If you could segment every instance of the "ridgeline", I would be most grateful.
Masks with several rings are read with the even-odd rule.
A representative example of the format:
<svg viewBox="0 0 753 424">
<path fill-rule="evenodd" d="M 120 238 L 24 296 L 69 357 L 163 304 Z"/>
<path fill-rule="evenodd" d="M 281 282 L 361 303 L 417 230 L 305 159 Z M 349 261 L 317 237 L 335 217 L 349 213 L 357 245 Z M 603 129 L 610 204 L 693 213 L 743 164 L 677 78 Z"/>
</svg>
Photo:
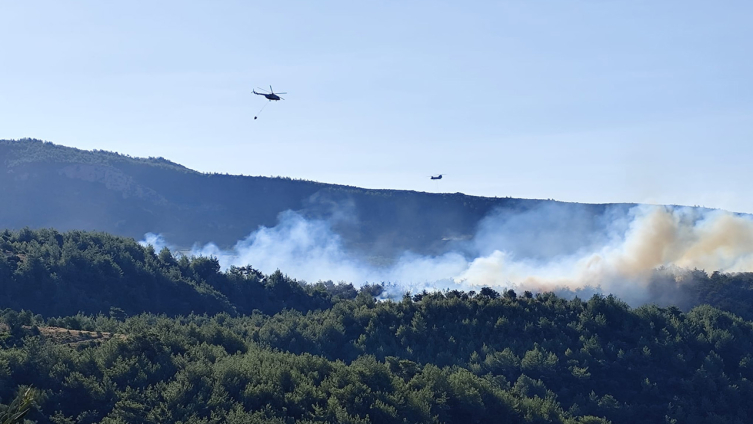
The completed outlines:
<svg viewBox="0 0 753 424">
<path fill-rule="evenodd" d="M 182 248 L 212 242 L 228 248 L 262 226 L 276 226 L 279 213 L 288 210 L 298 211 L 306 218 L 327 219 L 344 211 L 349 219 L 335 220 L 332 226 L 347 247 L 371 255 L 390 257 L 408 250 L 424 254 L 435 254 L 443 251 L 449 241 L 472 236 L 480 220 L 494 210 L 503 210 L 511 213 L 529 210 L 554 201 L 470 196 L 459 193 L 441 194 L 395 190 L 374 190 L 285 178 L 258 177 L 200 173 L 162 158 L 142 159 L 105 151 L 86 151 L 32 139 L 0 140 L 0 195 L 5 200 L 0 212 L 0 228 L 54 228 L 58 230 L 93 230 L 140 239 L 148 232 L 161 234 L 172 244 Z M 582 216 L 600 215 L 608 205 L 570 204 L 555 202 L 569 207 Z"/>
</svg>

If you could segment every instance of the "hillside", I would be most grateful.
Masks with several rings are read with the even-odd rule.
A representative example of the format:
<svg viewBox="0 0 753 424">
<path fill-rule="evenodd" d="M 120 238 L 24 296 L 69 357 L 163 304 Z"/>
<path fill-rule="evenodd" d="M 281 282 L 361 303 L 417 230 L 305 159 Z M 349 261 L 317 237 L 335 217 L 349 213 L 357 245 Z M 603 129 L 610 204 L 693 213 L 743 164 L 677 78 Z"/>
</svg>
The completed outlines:
<svg viewBox="0 0 753 424">
<path fill-rule="evenodd" d="M 273 314 L 287 308 L 304 312 L 331 307 L 338 299 L 353 299 L 361 292 L 379 296 L 386 288 L 393 299 L 405 295 L 400 286 L 366 285 L 357 290 L 351 283 L 313 282 L 305 283 L 285 274 L 285 269 L 266 275 L 248 265 L 221 270 L 217 258 L 175 256 L 166 248 L 157 253 L 151 246 L 144 247 L 131 239 L 99 232 L 42 230 L 23 229 L 16 232 L 0 231 L 0 308 L 28 309 L 47 317 L 67 315 L 109 313 L 116 309 L 118 314 L 135 315 L 143 312 L 172 315 L 227 313 L 234 316 L 259 312 Z M 685 311 L 702 304 L 709 304 L 753 321 L 753 273 L 712 273 L 696 270 L 685 274 L 681 284 L 677 283 L 675 275 L 659 271 L 647 283 L 648 303 L 676 306 Z M 564 297 L 572 297 L 586 293 L 558 288 L 557 292 Z"/>
<path fill-rule="evenodd" d="M 300 284 L 280 273 L 264 275 L 252 269 L 220 270 L 213 258 L 173 258 L 166 249 L 158 253 L 129 239 L 100 233 L 20 230 L 0 234 L 0 411 L 24 385 L 39 391 L 38 408 L 27 417 L 40 423 L 314 423 L 493 422 L 620 423 L 647 422 L 690 423 L 744 423 L 753 413 L 749 399 L 753 392 L 752 274 L 701 273 L 682 287 L 689 301 L 682 309 L 649 305 L 634 309 L 612 296 L 568 300 L 549 293 L 499 293 L 487 287 L 475 292 L 450 291 L 407 295 L 396 301 L 374 301 L 379 287 L 366 287 L 358 292 L 351 285 Z"/>
<path fill-rule="evenodd" d="M 297 211 L 307 218 L 331 219 L 333 228 L 347 246 L 372 255 L 390 256 L 408 250 L 421 253 L 443 252 L 448 241 L 471 236 L 481 219 L 494 210 L 517 212 L 533 209 L 550 201 L 469 196 L 460 193 L 440 194 L 393 190 L 372 190 L 292 179 L 211 174 L 203 174 L 161 158 L 141 159 L 104 151 L 85 151 L 31 139 L 0 141 L 0 195 L 5 200 L 0 212 L 0 229 L 42 228 L 94 230 L 141 239 L 146 232 L 160 233 L 174 245 L 185 248 L 197 243 L 215 242 L 222 247 L 230 246 L 261 226 L 275 226 L 279 213 L 288 210 Z M 599 215 L 607 205 L 562 204 L 575 209 L 583 216 Z"/>
<path fill-rule="evenodd" d="M 125 316 L 147 312 L 172 315 L 187 315 L 193 313 L 207 313 L 250 314 L 254 312 L 276 313 L 286 308 L 305 311 L 330 307 L 335 298 L 357 296 L 357 291 L 349 284 L 331 284 L 303 285 L 279 272 L 265 275 L 249 267 L 231 269 L 223 273 L 215 258 L 181 256 L 177 259 L 166 248 L 157 254 L 151 246 L 143 247 L 132 239 L 96 232 L 73 231 L 62 233 L 50 229 L 35 230 L 23 229 L 18 232 L 0 231 L 0 308 L 27 309 L 48 317 L 71 315 L 79 313 Z"/>
</svg>

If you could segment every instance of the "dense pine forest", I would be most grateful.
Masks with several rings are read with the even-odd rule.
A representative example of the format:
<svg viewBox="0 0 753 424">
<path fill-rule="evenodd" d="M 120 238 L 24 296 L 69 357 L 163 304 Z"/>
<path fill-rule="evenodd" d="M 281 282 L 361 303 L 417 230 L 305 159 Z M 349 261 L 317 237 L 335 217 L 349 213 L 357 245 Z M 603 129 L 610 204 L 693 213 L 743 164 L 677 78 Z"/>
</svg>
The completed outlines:
<svg viewBox="0 0 753 424">
<path fill-rule="evenodd" d="M 347 283 L 299 282 L 281 272 L 265 275 L 250 267 L 221 270 L 215 258 L 190 258 L 142 246 L 131 239 L 93 232 L 26 229 L 0 232 L 0 404 L 7 404 L 30 386 L 37 393 L 35 406 L 26 418 L 39 423 L 287 423 L 291 422 L 396 423 L 431 422 L 443 423 L 528 422 L 597 423 L 666 422 L 670 423 L 745 422 L 753 415 L 753 354 L 752 275 L 696 272 L 682 289 L 686 299 L 681 307 L 648 305 L 634 308 L 609 295 L 583 299 L 482 288 L 476 292 L 407 293 L 397 300 L 376 300 L 383 288 L 378 285 L 356 288 Z"/>
</svg>

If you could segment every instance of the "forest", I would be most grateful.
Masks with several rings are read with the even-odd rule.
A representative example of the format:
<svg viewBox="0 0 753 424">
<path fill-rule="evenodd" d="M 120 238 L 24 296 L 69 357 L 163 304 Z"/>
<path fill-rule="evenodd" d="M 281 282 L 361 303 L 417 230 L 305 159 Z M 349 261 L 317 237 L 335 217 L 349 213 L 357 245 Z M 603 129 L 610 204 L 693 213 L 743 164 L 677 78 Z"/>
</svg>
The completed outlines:
<svg viewBox="0 0 753 424">
<path fill-rule="evenodd" d="M 215 258 L 181 256 L 139 245 L 135 240 L 97 232 L 24 229 L 0 232 L 0 405 L 0 413 L 30 386 L 36 394 L 34 405 L 25 419 L 40 423 L 418 423 L 494 423 L 498 422 L 631 423 L 639 421 L 674 423 L 745 423 L 753 413 L 753 354 L 752 275 L 695 271 L 683 288 L 683 303 L 676 305 L 631 307 L 613 296 L 595 295 L 589 298 L 482 288 L 477 291 L 409 292 L 394 300 L 381 300 L 381 284 L 357 288 L 348 283 L 298 281 L 280 271 L 267 276 L 249 266 L 222 270 Z"/>
</svg>

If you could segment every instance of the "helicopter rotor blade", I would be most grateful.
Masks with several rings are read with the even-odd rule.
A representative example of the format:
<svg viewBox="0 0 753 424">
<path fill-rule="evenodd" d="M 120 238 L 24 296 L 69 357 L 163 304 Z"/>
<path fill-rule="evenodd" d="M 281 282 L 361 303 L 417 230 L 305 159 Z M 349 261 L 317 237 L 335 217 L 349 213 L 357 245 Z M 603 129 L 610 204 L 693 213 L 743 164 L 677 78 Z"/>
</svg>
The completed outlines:
<svg viewBox="0 0 753 424">
<path fill-rule="evenodd" d="M 274 93 L 279 95 L 280 94 L 288 94 L 285 92 L 280 92 L 278 93 Z"/>
<path fill-rule="evenodd" d="M 270 92 L 273 93 L 274 93 L 274 92 L 271 85 L 270 86 Z"/>
<path fill-rule="evenodd" d="M 284 98 L 280 97 L 281 100 L 286 100 Z M 280 93 L 275 93 L 278 94 Z M 279 96 L 278 95 L 278 97 L 279 97 Z"/>
<path fill-rule="evenodd" d="M 265 92 L 268 90 L 264 89 L 263 89 L 259 87 L 256 88 L 261 91 L 265 91 Z"/>
</svg>

